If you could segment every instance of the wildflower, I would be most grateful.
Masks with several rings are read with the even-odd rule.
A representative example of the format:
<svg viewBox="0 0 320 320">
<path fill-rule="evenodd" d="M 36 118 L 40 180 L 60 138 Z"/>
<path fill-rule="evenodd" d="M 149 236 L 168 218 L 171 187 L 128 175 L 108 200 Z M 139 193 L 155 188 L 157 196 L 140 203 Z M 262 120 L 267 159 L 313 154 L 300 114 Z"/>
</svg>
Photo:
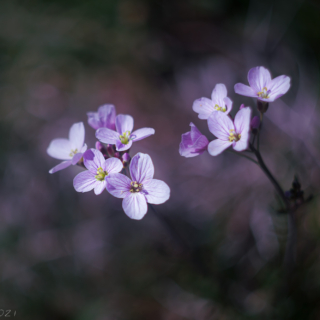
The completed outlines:
<svg viewBox="0 0 320 320">
<path fill-rule="evenodd" d="M 87 113 L 88 119 L 88 123 L 92 128 L 96 130 L 100 128 L 108 128 L 112 130 L 115 130 L 115 123 L 116 113 L 114 105 L 108 104 L 104 104 L 106 105 L 103 105 L 98 108 L 98 112 L 89 112 Z"/>
<path fill-rule="evenodd" d="M 129 149 L 132 145 L 133 141 L 138 141 L 143 139 L 155 133 L 155 130 L 152 128 L 142 128 L 132 132 L 134 122 L 132 116 L 128 115 L 119 114 L 116 118 L 116 131 L 106 128 L 101 128 L 96 131 L 96 135 L 97 139 L 104 143 L 116 145 L 116 151 L 124 151 Z"/>
<path fill-rule="evenodd" d="M 207 138 L 203 135 L 201 133 L 195 125 L 191 122 L 190 125 L 191 129 L 190 132 L 189 132 L 182 134 L 182 140 L 179 147 L 179 151 L 180 155 L 186 157 L 186 158 L 190 157 L 194 157 L 199 155 L 206 151 L 209 142 Z"/>
<path fill-rule="evenodd" d="M 96 195 L 101 194 L 106 187 L 106 182 L 105 178 L 110 175 L 115 173 L 119 173 L 123 168 L 122 162 L 116 158 L 111 158 L 105 159 L 103 155 L 99 150 L 93 149 L 89 149 L 83 154 L 84 166 L 89 170 L 79 173 L 74 179 L 73 184 L 76 191 L 81 192 L 87 192 L 93 189 Z"/>
<path fill-rule="evenodd" d="M 211 100 L 207 98 L 201 98 L 194 101 L 193 105 L 193 109 L 198 115 L 199 119 L 208 119 L 212 112 L 221 111 L 227 114 L 231 111 L 232 107 L 232 100 L 227 97 L 227 90 L 225 84 L 217 84 L 213 90 L 211 96 Z"/>
<path fill-rule="evenodd" d="M 72 125 L 69 131 L 69 139 L 56 139 L 52 140 L 46 152 L 52 157 L 61 160 L 65 160 L 56 166 L 52 168 L 49 172 L 51 174 L 64 169 L 71 165 L 75 165 L 81 160 L 83 153 L 87 150 L 87 146 L 84 142 L 85 134 L 85 129 L 83 123 L 79 122 Z"/>
<path fill-rule="evenodd" d="M 208 146 L 208 151 L 210 155 L 215 156 L 219 154 L 232 145 L 234 150 L 238 151 L 242 151 L 246 149 L 248 145 L 250 125 L 250 120 L 251 110 L 249 107 L 245 107 L 238 111 L 235 117 L 234 122 L 225 114 L 220 112 L 214 113 L 209 117 L 208 122 L 209 129 L 218 139 L 211 141 Z"/>
<path fill-rule="evenodd" d="M 123 174 L 112 174 L 106 178 L 107 184 L 107 191 L 114 196 L 118 198 L 123 198 L 122 206 L 125 213 L 132 219 L 141 220 L 147 212 L 148 208 L 147 203 L 156 204 L 161 204 L 168 200 L 170 196 L 170 188 L 164 181 L 153 179 L 154 173 L 154 167 L 151 159 L 148 154 L 138 153 L 132 159 L 129 167 L 132 180 Z"/>
<path fill-rule="evenodd" d="M 245 85 L 241 83 L 237 83 L 234 87 L 235 93 L 245 96 L 252 97 L 256 97 L 259 101 L 272 102 L 283 95 L 289 90 L 290 86 L 290 77 L 283 75 L 277 77 L 272 80 L 269 70 L 261 66 L 250 69 L 248 73 L 248 81 L 250 86 Z"/>
</svg>

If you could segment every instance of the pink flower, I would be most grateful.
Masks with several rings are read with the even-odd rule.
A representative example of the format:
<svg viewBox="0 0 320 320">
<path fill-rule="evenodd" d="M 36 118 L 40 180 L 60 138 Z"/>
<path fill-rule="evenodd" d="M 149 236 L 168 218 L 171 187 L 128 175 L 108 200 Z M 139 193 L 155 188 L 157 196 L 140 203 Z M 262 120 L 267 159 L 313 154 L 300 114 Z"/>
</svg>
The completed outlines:
<svg viewBox="0 0 320 320">
<path fill-rule="evenodd" d="M 83 154 L 84 164 L 88 170 L 80 173 L 75 177 L 73 183 L 74 187 L 77 192 L 87 192 L 93 189 L 96 195 L 101 194 L 106 187 L 106 182 L 105 178 L 111 174 L 118 173 L 123 169 L 122 163 L 118 158 L 113 158 L 105 159 L 101 152 L 95 149 L 89 149 Z"/>
<path fill-rule="evenodd" d="M 259 100 L 267 102 L 272 102 L 283 95 L 289 90 L 290 86 L 290 77 L 283 75 L 277 77 L 272 80 L 269 70 L 261 66 L 250 69 L 248 73 L 248 81 L 250 86 L 245 85 L 241 83 L 237 83 L 234 87 L 235 92 L 241 95 L 251 97 L 255 97 Z"/>
<path fill-rule="evenodd" d="M 211 96 L 211 100 L 207 98 L 201 98 L 194 101 L 193 105 L 193 109 L 198 115 L 199 119 L 208 119 L 212 112 L 221 111 L 227 114 L 231 111 L 232 107 L 232 103 L 231 99 L 227 97 L 227 90 L 225 84 L 217 84 L 213 90 Z"/>
<path fill-rule="evenodd" d="M 209 142 L 207 138 L 203 135 L 201 133 L 195 125 L 192 122 L 190 123 L 191 131 L 186 133 L 182 134 L 182 140 L 179 147 L 179 151 L 180 155 L 186 157 L 186 158 L 190 157 L 194 157 L 199 155 L 206 151 Z"/>
<path fill-rule="evenodd" d="M 130 149 L 132 145 L 133 141 L 138 141 L 143 139 L 155 133 L 155 130 L 152 128 L 143 128 L 136 130 L 132 133 L 134 121 L 132 117 L 128 115 L 119 114 L 116 118 L 116 131 L 106 128 L 101 128 L 96 131 L 96 138 L 102 142 L 108 144 L 116 145 L 116 151 L 124 151 Z"/>
<path fill-rule="evenodd" d="M 211 115 L 208 120 L 208 126 L 211 133 L 215 135 L 218 139 L 211 141 L 208 146 L 208 151 L 210 155 L 215 156 L 219 154 L 232 145 L 234 150 L 239 151 L 247 150 L 249 138 L 250 124 L 251 109 L 249 107 L 245 107 L 238 111 L 233 122 L 227 114 L 220 112 L 216 112 Z"/>
<path fill-rule="evenodd" d="M 51 174 L 64 169 L 72 165 L 76 165 L 81 158 L 82 158 L 82 154 L 86 151 L 87 147 L 84 143 L 85 133 L 85 129 L 83 123 L 79 122 L 72 125 L 69 131 L 69 139 L 56 139 L 52 140 L 46 152 L 52 157 L 61 160 L 65 160 L 53 168 L 49 172 Z"/>
<path fill-rule="evenodd" d="M 138 153 L 132 159 L 129 167 L 132 180 L 123 174 L 116 173 L 106 177 L 107 185 L 107 191 L 114 196 L 118 198 L 123 198 L 122 206 L 124 211 L 129 218 L 138 220 L 142 219 L 147 212 L 148 208 L 147 203 L 156 204 L 161 204 L 168 200 L 170 196 L 170 188 L 164 181 L 153 179 L 154 173 L 154 167 L 151 159 L 148 154 Z"/>
<path fill-rule="evenodd" d="M 88 119 L 88 123 L 92 128 L 96 130 L 100 128 L 108 128 L 112 130 L 115 130 L 115 123 L 116 113 L 114 105 L 108 104 L 104 104 L 106 105 L 103 105 L 98 108 L 98 112 L 89 112 L 87 113 Z"/>
</svg>

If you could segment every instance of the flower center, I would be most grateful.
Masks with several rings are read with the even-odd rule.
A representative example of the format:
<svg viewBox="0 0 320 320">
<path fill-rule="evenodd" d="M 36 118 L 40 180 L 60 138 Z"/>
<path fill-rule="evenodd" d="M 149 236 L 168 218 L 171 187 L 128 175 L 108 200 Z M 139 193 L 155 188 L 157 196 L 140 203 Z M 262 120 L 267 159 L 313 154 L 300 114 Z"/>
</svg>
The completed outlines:
<svg viewBox="0 0 320 320">
<path fill-rule="evenodd" d="M 124 132 L 121 136 L 120 134 L 120 139 L 121 143 L 126 145 L 126 143 L 127 145 L 130 139 L 130 133 L 131 135 L 130 131 L 128 131 Z"/>
<path fill-rule="evenodd" d="M 108 174 L 106 171 L 104 171 L 100 166 L 97 170 L 97 175 L 95 175 L 96 180 L 101 181 L 103 181 Z"/>
<path fill-rule="evenodd" d="M 226 110 L 227 110 L 225 106 L 223 107 L 218 106 L 220 105 L 215 104 L 214 109 L 218 111 L 226 112 Z"/>
<path fill-rule="evenodd" d="M 237 134 L 234 130 L 235 129 L 230 129 L 229 132 L 229 141 L 231 142 L 235 141 L 236 142 L 240 140 L 241 136 L 241 134 Z"/>
<path fill-rule="evenodd" d="M 73 157 L 77 152 L 78 154 L 78 149 L 74 149 L 76 150 L 71 150 L 71 151 L 69 155 L 71 157 Z"/>
<path fill-rule="evenodd" d="M 143 185 L 138 183 L 137 181 L 132 181 L 131 184 L 130 192 L 132 193 L 136 193 L 141 191 L 143 187 Z"/>
<path fill-rule="evenodd" d="M 264 87 L 261 92 L 260 90 L 257 94 L 259 97 L 267 99 L 268 98 L 269 98 L 270 89 L 269 91 L 267 88 L 268 87 Z"/>
</svg>

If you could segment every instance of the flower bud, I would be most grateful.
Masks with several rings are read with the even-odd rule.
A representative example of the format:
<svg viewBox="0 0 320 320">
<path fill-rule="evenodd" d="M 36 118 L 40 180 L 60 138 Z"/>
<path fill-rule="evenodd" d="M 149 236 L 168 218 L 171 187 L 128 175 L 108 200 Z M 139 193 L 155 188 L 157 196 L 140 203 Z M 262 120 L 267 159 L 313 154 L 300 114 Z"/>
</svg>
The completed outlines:
<svg viewBox="0 0 320 320">
<path fill-rule="evenodd" d="M 122 156 L 122 161 L 124 168 L 125 168 L 130 164 L 131 158 L 129 154 L 130 153 L 124 153 Z"/>
<path fill-rule="evenodd" d="M 107 151 L 107 155 L 108 153 L 109 157 L 113 157 L 115 152 L 114 150 L 114 146 L 109 144 L 108 144 L 106 149 Z"/>
<path fill-rule="evenodd" d="M 250 123 L 250 127 L 253 134 L 257 134 L 260 124 L 260 120 L 259 116 L 254 116 L 251 121 Z"/>
<path fill-rule="evenodd" d="M 109 158 L 109 156 L 108 156 L 106 147 L 99 141 L 97 141 L 95 145 L 95 148 L 100 151 L 103 155 L 105 159 Z"/>
<path fill-rule="evenodd" d="M 121 157 L 121 156 L 119 152 L 115 152 L 113 156 L 114 157 L 120 159 Z"/>
</svg>

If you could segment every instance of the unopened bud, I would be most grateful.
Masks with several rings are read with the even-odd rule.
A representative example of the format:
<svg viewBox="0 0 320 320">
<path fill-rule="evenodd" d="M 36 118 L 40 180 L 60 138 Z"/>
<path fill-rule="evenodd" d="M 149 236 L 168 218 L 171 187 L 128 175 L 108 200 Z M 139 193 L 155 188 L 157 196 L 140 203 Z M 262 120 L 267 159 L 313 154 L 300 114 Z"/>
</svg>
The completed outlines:
<svg viewBox="0 0 320 320">
<path fill-rule="evenodd" d="M 111 157 L 113 157 L 115 152 L 114 149 L 113 145 L 108 144 L 106 150 L 107 148 L 107 154 Z"/>
<path fill-rule="evenodd" d="M 100 151 L 103 155 L 106 160 L 109 156 L 108 156 L 106 147 L 99 141 L 97 141 L 95 145 L 95 148 Z"/>
<path fill-rule="evenodd" d="M 244 108 L 245 108 L 245 104 L 241 104 L 240 109 L 240 110 Z"/>
<path fill-rule="evenodd" d="M 258 131 L 260 124 L 260 120 L 259 116 L 254 116 L 251 121 L 250 123 L 250 127 L 253 134 L 256 134 Z"/>
<path fill-rule="evenodd" d="M 113 156 L 114 157 L 120 159 L 121 157 L 121 156 L 119 152 L 115 152 Z"/>
<path fill-rule="evenodd" d="M 124 168 L 125 168 L 130 164 L 131 158 L 129 154 L 130 153 L 124 153 L 122 156 L 122 161 Z"/>
</svg>

